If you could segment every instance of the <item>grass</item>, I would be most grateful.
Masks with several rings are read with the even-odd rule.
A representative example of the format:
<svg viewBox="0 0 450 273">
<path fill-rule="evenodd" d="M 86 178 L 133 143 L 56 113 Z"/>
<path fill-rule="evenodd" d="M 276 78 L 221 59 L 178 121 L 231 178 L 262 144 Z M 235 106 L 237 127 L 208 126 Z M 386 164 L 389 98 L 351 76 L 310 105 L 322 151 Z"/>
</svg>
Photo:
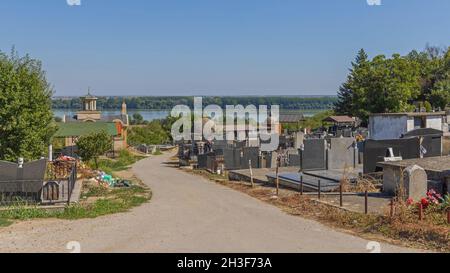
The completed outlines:
<svg viewBox="0 0 450 273">
<path fill-rule="evenodd" d="M 11 207 L 7 210 L 0 211 L 0 226 L 6 226 L 11 223 L 11 220 L 25 220 L 45 218 L 55 218 L 71 220 L 90 218 L 95 218 L 106 215 L 129 211 L 131 208 L 139 206 L 149 201 L 151 197 L 150 190 L 141 186 L 133 186 L 129 188 L 111 189 L 105 189 L 99 186 L 97 187 L 90 187 L 88 191 L 81 197 L 85 200 L 79 204 L 68 206 L 61 211 L 51 210 L 45 210 L 38 207 L 31 207 L 23 205 L 18 205 Z M 89 201 L 95 197 L 95 201 Z"/>
<path fill-rule="evenodd" d="M 71 206 L 67 208 L 61 213 L 57 215 L 57 218 L 73 220 L 87 218 L 94 218 L 105 215 L 129 211 L 131 208 L 139 206 L 149 201 L 152 195 L 150 189 L 140 184 L 139 181 L 135 180 L 134 185 L 128 188 L 108 188 L 98 185 L 87 184 L 84 186 L 80 204 Z"/>
<path fill-rule="evenodd" d="M 121 171 L 129 169 L 129 166 L 135 163 L 140 160 L 145 158 L 145 157 L 134 155 L 127 150 L 122 150 L 116 159 L 103 159 L 103 158 L 98 160 L 98 169 L 102 170 L 107 173 L 113 173 L 111 172 Z M 89 162 L 89 166 L 93 169 L 97 169 L 94 163 L 95 162 Z"/>
<path fill-rule="evenodd" d="M 6 219 L 0 218 L 0 227 L 5 227 L 11 225 L 12 223 L 11 221 Z"/>
</svg>

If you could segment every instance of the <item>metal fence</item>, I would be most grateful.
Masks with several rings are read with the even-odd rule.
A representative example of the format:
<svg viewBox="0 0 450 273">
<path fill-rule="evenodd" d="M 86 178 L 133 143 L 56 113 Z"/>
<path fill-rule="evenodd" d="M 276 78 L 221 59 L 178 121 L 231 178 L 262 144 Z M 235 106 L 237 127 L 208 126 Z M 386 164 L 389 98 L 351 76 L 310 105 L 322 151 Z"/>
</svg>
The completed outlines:
<svg viewBox="0 0 450 273">
<path fill-rule="evenodd" d="M 47 164 L 47 171 L 45 177 L 40 180 L 26 180 L 0 181 L 0 206 L 43 204 L 42 205 L 65 203 L 70 203 L 70 198 L 76 183 L 77 177 L 77 163 L 61 162 L 56 162 Z"/>
</svg>

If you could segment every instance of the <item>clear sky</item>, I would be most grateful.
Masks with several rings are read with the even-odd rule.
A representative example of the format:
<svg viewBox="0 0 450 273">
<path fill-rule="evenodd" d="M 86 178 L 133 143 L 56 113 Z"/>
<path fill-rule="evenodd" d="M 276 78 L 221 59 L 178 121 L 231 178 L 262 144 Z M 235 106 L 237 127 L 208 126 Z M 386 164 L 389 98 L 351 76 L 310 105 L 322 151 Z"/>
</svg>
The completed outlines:
<svg viewBox="0 0 450 273">
<path fill-rule="evenodd" d="M 57 95 L 82 95 L 90 85 L 96 95 L 310 95 L 335 94 L 339 86 L 345 79 L 349 65 L 359 48 L 365 48 L 370 55 L 399 53 L 404 54 L 413 49 L 423 49 L 427 43 L 440 46 L 450 46 L 450 0 L 381 0 L 382 6 L 369 6 L 365 0 L 81 0 L 81 6 L 69 6 L 66 0 L 31 1 L 27 0 L 2 0 L 0 8 L 0 50 L 9 52 L 13 44 L 21 55 L 27 53 L 41 60 Z"/>
</svg>

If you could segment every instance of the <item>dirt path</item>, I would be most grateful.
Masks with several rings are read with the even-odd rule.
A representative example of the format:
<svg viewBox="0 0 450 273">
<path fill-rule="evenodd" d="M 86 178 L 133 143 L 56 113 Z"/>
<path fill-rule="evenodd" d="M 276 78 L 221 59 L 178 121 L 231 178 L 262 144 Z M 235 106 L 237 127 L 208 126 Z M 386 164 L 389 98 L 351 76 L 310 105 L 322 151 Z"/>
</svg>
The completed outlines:
<svg viewBox="0 0 450 273">
<path fill-rule="evenodd" d="M 238 192 L 175 169 L 162 163 L 169 159 L 168 154 L 139 161 L 133 169 L 138 176 L 153 189 L 153 197 L 151 202 L 129 212 L 99 218 L 73 221 L 55 220 L 42 220 L 17 223 L 9 227 L 0 229 L 0 252 L 68 252 L 65 245 L 72 240 L 80 242 L 82 252 L 366 252 L 367 241 L 363 239 L 335 231 L 316 222 L 285 214 L 277 208 Z M 413 250 L 382 244 L 382 252 L 407 252 Z"/>
</svg>

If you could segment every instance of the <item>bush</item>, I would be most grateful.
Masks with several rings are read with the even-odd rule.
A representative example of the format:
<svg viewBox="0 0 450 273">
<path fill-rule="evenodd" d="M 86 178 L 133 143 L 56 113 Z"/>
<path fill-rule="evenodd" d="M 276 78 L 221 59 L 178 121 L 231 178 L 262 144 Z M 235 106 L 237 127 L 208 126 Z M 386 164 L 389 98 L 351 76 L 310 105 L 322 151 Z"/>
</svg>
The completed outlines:
<svg viewBox="0 0 450 273">
<path fill-rule="evenodd" d="M 144 157 L 136 156 L 134 155 L 127 150 L 121 150 L 118 155 L 117 159 L 102 159 L 98 160 L 98 165 L 94 166 L 91 166 L 108 173 L 111 173 L 115 171 L 120 171 L 128 169 L 130 165 L 134 164 L 135 163 L 139 160 L 143 158 Z"/>
<path fill-rule="evenodd" d="M 80 137 L 78 141 L 77 140 L 77 145 L 79 150 L 79 154 L 84 161 L 87 162 L 93 159 L 95 163 L 96 168 L 99 168 L 98 159 L 101 155 L 103 155 L 111 149 L 112 149 L 112 140 L 110 136 L 105 132 L 101 132 L 99 133 L 94 133 L 84 136 Z"/>
<path fill-rule="evenodd" d="M 144 127 L 134 127 L 129 131 L 128 140 L 128 144 L 132 146 L 142 145 L 140 144 L 153 145 L 164 144 L 171 140 L 168 132 L 164 129 L 160 121 L 156 120 L 149 123 L 149 124 Z"/>
</svg>

